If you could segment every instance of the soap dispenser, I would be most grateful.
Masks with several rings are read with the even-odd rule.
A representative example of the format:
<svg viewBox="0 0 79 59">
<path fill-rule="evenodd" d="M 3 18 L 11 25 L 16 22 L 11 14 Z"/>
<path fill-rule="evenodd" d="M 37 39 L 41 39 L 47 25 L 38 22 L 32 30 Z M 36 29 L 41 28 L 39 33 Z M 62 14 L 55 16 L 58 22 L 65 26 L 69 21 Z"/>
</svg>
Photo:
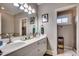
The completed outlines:
<svg viewBox="0 0 79 59">
<path fill-rule="evenodd" d="M 3 41 L 0 41 L 0 46 L 4 45 L 3 44 Z"/>
<path fill-rule="evenodd" d="M 44 34 L 44 27 L 45 26 L 41 25 L 41 34 Z"/>
<path fill-rule="evenodd" d="M 33 36 L 35 36 L 35 24 L 33 27 Z"/>
</svg>

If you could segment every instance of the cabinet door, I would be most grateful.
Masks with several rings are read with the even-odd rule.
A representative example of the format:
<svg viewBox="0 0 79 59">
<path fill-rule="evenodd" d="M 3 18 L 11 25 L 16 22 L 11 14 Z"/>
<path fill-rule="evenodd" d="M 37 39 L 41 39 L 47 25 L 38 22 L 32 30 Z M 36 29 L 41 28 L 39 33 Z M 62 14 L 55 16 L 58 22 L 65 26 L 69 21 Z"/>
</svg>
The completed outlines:
<svg viewBox="0 0 79 59">
<path fill-rule="evenodd" d="M 38 56 L 37 48 L 38 48 L 37 42 L 34 43 L 29 46 L 31 46 L 29 50 L 30 50 L 29 54 L 31 55 L 28 56 Z"/>
<path fill-rule="evenodd" d="M 27 46 L 23 48 L 13 52 L 7 55 L 8 56 L 29 56 L 31 51 L 31 49 L 30 51 L 31 46 Z"/>
<path fill-rule="evenodd" d="M 46 39 L 43 39 L 38 42 L 39 43 L 38 48 L 37 52 L 38 50 L 38 55 L 40 56 L 44 55 L 47 49 L 47 43 Z"/>
<path fill-rule="evenodd" d="M 47 45 L 46 41 L 47 43 L 46 39 L 41 39 L 43 40 L 38 41 L 27 46 L 12 53 L 8 54 L 8 56 L 43 56 L 47 49 Z"/>
<path fill-rule="evenodd" d="M 36 52 L 37 48 L 36 50 L 37 46 L 37 45 L 38 44 L 34 43 L 32 44 L 31 44 L 23 48 L 13 52 L 7 55 L 8 56 L 33 56 L 37 55 L 37 50 Z"/>
</svg>

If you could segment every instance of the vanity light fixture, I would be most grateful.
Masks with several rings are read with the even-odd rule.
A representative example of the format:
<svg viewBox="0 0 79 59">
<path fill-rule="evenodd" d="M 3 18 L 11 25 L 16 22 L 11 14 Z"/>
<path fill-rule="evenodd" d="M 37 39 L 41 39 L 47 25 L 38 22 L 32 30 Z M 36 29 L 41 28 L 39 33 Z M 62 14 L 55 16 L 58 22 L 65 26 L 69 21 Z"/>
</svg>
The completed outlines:
<svg viewBox="0 0 79 59">
<path fill-rule="evenodd" d="M 35 9 L 32 9 L 32 13 L 35 13 Z"/>
<path fill-rule="evenodd" d="M 24 12 L 28 12 L 28 9 L 24 9 Z"/>
<path fill-rule="evenodd" d="M 24 6 L 26 8 L 28 8 L 28 4 L 25 3 Z"/>
<path fill-rule="evenodd" d="M 28 14 L 32 14 L 32 12 L 30 11 L 28 11 Z"/>
<path fill-rule="evenodd" d="M 32 11 L 32 9 L 30 5 L 28 8 L 29 11 Z"/>
<path fill-rule="evenodd" d="M 28 12 L 28 14 L 36 13 L 35 12 L 35 8 L 34 10 L 31 6 L 26 3 L 14 3 L 13 5 L 17 7 L 20 7 L 18 8 L 25 11 L 23 12 Z"/>
<path fill-rule="evenodd" d="M 24 8 L 21 4 L 20 9 L 23 10 L 24 10 Z"/>
</svg>

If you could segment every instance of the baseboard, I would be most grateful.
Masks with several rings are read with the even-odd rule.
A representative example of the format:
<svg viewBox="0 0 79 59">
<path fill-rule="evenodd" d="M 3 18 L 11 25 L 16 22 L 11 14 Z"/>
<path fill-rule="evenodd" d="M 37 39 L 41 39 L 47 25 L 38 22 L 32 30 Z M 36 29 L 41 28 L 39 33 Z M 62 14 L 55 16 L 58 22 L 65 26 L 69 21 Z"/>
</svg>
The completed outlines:
<svg viewBox="0 0 79 59">
<path fill-rule="evenodd" d="M 79 49 L 77 49 L 76 52 L 79 57 Z"/>
<path fill-rule="evenodd" d="M 53 52 L 51 50 L 47 50 L 46 53 L 46 54 L 53 55 Z"/>
<path fill-rule="evenodd" d="M 73 48 L 68 46 L 64 46 L 64 49 L 73 49 Z"/>
<path fill-rule="evenodd" d="M 47 50 L 46 53 L 47 54 L 54 56 L 58 55 L 57 54 L 57 53 L 51 50 Z"/>
</svg>

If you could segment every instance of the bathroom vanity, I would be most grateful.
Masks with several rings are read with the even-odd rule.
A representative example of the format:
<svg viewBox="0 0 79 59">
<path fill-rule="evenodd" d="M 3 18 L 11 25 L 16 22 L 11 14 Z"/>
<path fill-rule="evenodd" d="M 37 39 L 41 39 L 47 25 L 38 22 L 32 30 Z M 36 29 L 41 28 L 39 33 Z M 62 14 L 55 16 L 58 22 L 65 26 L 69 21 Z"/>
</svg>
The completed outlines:
<svg viewBox="0 0 79 59">
<path fill-rule="evenodd" d="M 19 40 L 15 40 L 14 42 L 7 45 L 2 48 L 1 49 L 3 53 L 2 56 L 43 56 L 47 50 L 47 36 L 45 35 L 41 35 L 41 36 L 33 38 L 34 39 L 24 40 L 26 41 Z"/>
</svg>

